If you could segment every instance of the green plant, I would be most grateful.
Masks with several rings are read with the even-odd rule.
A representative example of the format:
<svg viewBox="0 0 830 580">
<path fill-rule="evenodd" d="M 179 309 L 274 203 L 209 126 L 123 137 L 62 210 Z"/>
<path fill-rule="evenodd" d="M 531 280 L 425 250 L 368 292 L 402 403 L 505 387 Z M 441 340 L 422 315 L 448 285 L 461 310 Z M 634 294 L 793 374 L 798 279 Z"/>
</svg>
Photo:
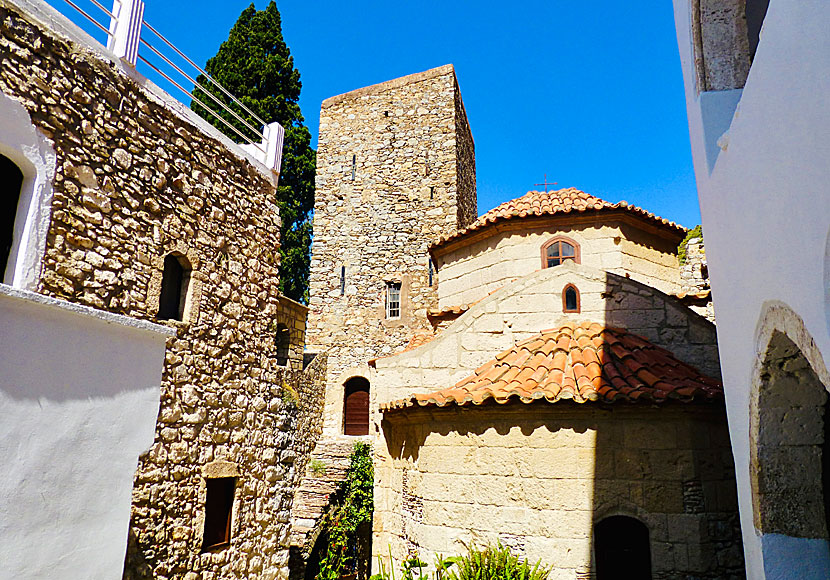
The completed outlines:
<svg viewBox="0 0 830 580">
<path fill-rule="evenodd" d="M 297 392 L 291 385 L 284 381 L 283 380 L 280 396 L 283 403 L 288 405 L 299 406 L 300 398 Z"/>
<path fill-rule="evenodd" d="M 401 580 L 428 580 L 428 575 L 424 573 L 424 568 L 428 565 L 420 559 L 418 555 L 405 559 L 401 566 L 402 574 Z M 438 553 L 435 560 L 433 576 L 434 580 L 443 580 L 449 567 L 457 563 L 461 558 L 457 556 L 449 557 L 444 557 Z M 389 548 L 389 565 L 387 569 L 386 562 L 378 555 L 378 563 L 379 573 L 372 575 L 369 580 L 395 580 L 394 567 L 394 561 L 391 554 L 391 545 Z M 417 578 L 413 572 L 418 569 Z"/>
<path fill-rule="evenodd" d="M 316 458 L 314 458 L 309 461 L 309 468 L 315 476 L 320 476 L 325 474 L 327 470 L 325 462 Z"/>
<path fill-rule="evenodd" d="M 496 546 L 491 545 L 481 550 L 472 547 L 468 547 L 468 553 L 457 560 L 456 567 L 447 572 L 447 580 L 547 580 L 551 570 L 547 567 L 543 567 L 540 559 L 533 567 L 510 552 L 509 548 L 498 542 Z"/>
<path fill-rule="evenodd" d="M 205 63 L 205 71 L 265 123 L 279 122 L 285 130 L 280 176 L 276 197 L 281 224 L 279 252 L 281 256 L 279 283 L 279 292 L 297 301 L 307 301 L 312 227 L 311 216 L 314 204 L 316 155 L 311 146 L 311 133 L 305 125 L 299 104 L 302 83 L 281 29 L 281 16 L 275 2 L 271 0 L 263 10 L 257 10 L 253 3 L 243 10 L 216 54 Z M 262 136 L 247 125 L 259 130 L 261 123 L 227 96 L 221 89 L 203 74 L 196 78 L 200 86 L 195 88 L 191 108 L 237 143 L 249 139 L 258 142 Z M 223 111 L 217 100 L 228 106 L 234 113 Z"/>
<path fill-rule="evenodd" d="M 365 556 L 368 551 L 368 540 L 371 533 L 371 526 L 373 507 L 374 470 L 371 458 L 370 447 L 367 443 L 357 442 L 350 457 L 350 463 L 341 492 L 341 499 L 329 510 L 324 519 L 323 528 L 328 537 L 328 545 L 325 553 L 319 564 L 320 569 L 316 580 L 338 580 L 346 570 L 356 571 L 359 575 L 366 566 Z"/>
<path fill-rule="evenodd" d="M 696 226 L 696 227 L 688 231 L 685 237 L 678 247 L 678 259 L 681 266 L 685 263 L 687 256 L 687 243 L 692 239 L 697 237 L 702 238 L 703 236 L 701 224 Z"/>
</svg>

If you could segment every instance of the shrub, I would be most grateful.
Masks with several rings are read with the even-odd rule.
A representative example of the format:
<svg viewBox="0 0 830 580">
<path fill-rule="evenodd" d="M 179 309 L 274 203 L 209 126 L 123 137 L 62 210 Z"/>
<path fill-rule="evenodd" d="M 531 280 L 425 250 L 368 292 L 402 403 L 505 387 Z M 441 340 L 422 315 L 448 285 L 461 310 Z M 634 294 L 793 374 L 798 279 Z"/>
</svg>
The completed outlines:
<svg viewBox="0 0 830 580">
<path fill-rule="evenodd" d="M 533 567 L 510 552 L 509 548 L 499 543 L 495 546 L 489 546 L 482 550 L 470 547 L 467 554 L 457 559 L 456 566 L 447 572 L 447 580 L 547 580 L 551 569 L 541 566 L 541 559 Z"/>
</svg>

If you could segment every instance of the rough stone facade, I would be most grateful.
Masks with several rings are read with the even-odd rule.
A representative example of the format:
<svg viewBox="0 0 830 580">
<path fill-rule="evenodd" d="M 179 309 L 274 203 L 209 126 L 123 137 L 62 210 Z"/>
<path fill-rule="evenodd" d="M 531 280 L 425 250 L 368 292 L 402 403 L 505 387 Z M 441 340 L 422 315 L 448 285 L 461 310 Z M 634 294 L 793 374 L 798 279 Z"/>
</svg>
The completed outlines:
<svg viewBox="0 0 830 580">
<path fill-rule="evenodd" d="M 698 92 L 740 89 L 745 85 L 751 63 L 750 49 L 747 29 L 746 2 L 741 0 L 694 0 L 694 8 L 692 14 Z"/>
<path fill-rule="evenodd" d="M 318 153 L 313 252 L 310 282 L 309 349 L 329 352 L 329 364 L 325 430 L 329 435 L 341 432 L 342 396 L 341 375 L 377 356 L 389 354 L 405 346 L 415 333 L 431 330 L 426 310 L 437 303 L 437 276 L 433 270 L 430 286 L 430 260 L 427 248 L 432 238 L 470 223 L 476 217 L 475 166 L 473 143 L 453 67 L 449 65 L 327 99 L 322 104 Z M 401 284 L 401 313 L 398 319 L 386 319 L 385 300 L 387 283 Z"/>
<path fill-rule="evenodd" d="M 70 26 L 60 15 L 49 13 L 48 26 L 9 0 L 0 0 L 0 92 L 24 105 L 36 130 L 49 141 L 57 157 L 50 221 L 38 292 L 138 319 L 157 320 L 164 256 L 174 254 L 189 270 L 183 320 L 165 321 L 177 334 L 168 340 L 155 445 L 138 461 L 126 577 L 165 579 L 277 578 L 287 574 L 289 513 L 293 492 L 320 431 L 325 357 L 320 355 L 303 370 L 304 307 L 279 296 L 279 216 L 274 200 L 276 177 L 254 164 L 198 119 L 175 110 L 102 47 L 78 42 L 51 27 L 56 24 Z M 222 550 L 201 554 L 206 478 L 214 474 L 237 476 L 231 544 Z M 288 365 L 278 365 L 275 327 L 285 323 L 292 336 Z"/>
<path fill-rule="evenodd" d="M 383 424 L 386 438 L 376 464 L 376 496 L 382 499 L 376 509 L 376 518 L 386 525 L 374 537 L 384 555 L 390 548 L 398 559 L 417 552 L 425 562 L 432 562 L 434 554 L 463 553 L 465 544 L 484 545 L 500 541 L 522 557 L 555 567 L 550 580 L 590 578 L 592 567 L 592 527 L 608 515 L 627 515 L 640 519 L 649 527 L 653 579 L 697 578 L 720 579 L 744 577 L 732 459 L 723 405 L 673 405 L 657 410 L 628 405 L 604 409 L 564 401 L 555 405 L 517 403 L 469 409 L 451 408 L 387 413 Z"/>
<path fill-rule="evenodd" d="M 686 260 L 680 268 L 681 286 L 680 291 L 677 295 L 681 302 L 697 313 L 715 323 L 714 309 L 708 272 L 708 267 L 703 239 L 699 237 L 688 239 L 686 246 Z"/>
<path fill-rule="evenodd" d="M 691 238 L 686 244 L 686 260 L 680 269 L 681 285 L 681 292 L 686 293 L 702 293 L 710 290 L 710 286 L 708 274 L 708 268 L 704 246 L 702 238 Z"/>
</svg>

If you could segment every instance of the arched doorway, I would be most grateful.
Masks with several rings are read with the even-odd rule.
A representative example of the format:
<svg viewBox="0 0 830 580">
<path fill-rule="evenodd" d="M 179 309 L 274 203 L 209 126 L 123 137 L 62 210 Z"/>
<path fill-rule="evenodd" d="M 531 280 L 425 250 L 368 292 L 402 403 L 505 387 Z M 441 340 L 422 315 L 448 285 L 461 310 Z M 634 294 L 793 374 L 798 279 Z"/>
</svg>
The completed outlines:
<svg viewBox="0 0 830 580">
<path fill-rule="evenodd" d="M 762 535 L 773 534 L 794 538 L 827 540 L 830 524 L 830 451 L 827 446 L 830 438 L 827 389 L 799 347 L 784 332 L 774 331 L 763 356 L 756 396 L 751 415 L 751 473 L 755 527 Z M 765 563 L 772 554 L 764 548 Z"/>
<path fill-rule="evenodd" d="M 352 377 L 344 385 L 344 435 L 368 435 L 369 431 L 369 381 L 363 377 Z"/>
<path fill-rule="evenodd" d="M 8 264 L 14 239 L 15 220 L 23 181 L 23 174 L 17 165 L 8 158 L 0 154 L 0 282 L 4 281 L 6 268 Z"/>
<path fill-rule="evenodd" d="M 649 532 L 645 524 L 635 518 L 624 516 L 612 516 L 604 519 L 595 525 L 594 536 L 594 545 L 597 580 L 609 580 L 618 579 L 623 577 L 629 580 L 651 580 L 651 564 Z"/>
</svg>

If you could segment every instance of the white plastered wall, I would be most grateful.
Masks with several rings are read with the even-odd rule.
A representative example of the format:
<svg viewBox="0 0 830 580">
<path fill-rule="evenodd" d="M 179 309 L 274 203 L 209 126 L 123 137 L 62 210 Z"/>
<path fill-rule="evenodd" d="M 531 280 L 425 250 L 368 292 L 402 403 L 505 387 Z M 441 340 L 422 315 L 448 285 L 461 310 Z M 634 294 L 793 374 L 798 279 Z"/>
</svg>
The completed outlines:
<svg viewBox="0 0 830 580">
<path fill-rule="evenodd" d="M 20 580 L 63 578 L 121 578 L 126 548 L 130 514 L 132 483 L 139 455 L 152 445 L 159 403 L 161 377 L 166 339 L 175 331 L 166 327 L 98 311 L 0 284 L 0 464 L 4 469 L 0 485 L 0 578 Z"/>
<path fill-rule="evenodd" d="M 767 345 L 758 340 L 759 329 L 765 326 L 770 303 L 782 304 L 803 322 L 804 329 L 825 361 L 830 360 L 830 335 L 828 331 L 829 268 L 830 254 L 827 242 L 830 229 L 830 109 L 827 104 L 830 85 L 830 4 L 823 0 L 771 0 L 755 58 L 744 89 L 733 95 L 696 93 L 690 0 L 674 0 L 678 43 L 684 77 L 688 117 L 714 303 L 738 487 L 748 577 L 755 579 L 790 578 L 794 579 L 825 578 L 830 574 L 830 553 L 825 542 L 807 539 L 761 536 L 754 527 L 749 458 L 749 432 L 750 394 L 758 359 Z M 723 110 L 713 117 L 707 109 L 713 99 L 723 100 Z M 727 103 L 736 96 L 740 99 L 731 116 Z M 721 144 L 714 150 L 712 140 Z"/>
<path fill-rule="evenodd" d="M 46 138 L 35 129 L 25 108 L 17 101 L 0 92 L 0 153 L 16 164 L 24 176 L 18 204 L 14 230 L 13 243 L 5 273 L 1 273 L 0 280 L 15 287 L 30 290 L 36 290 L 50 221 L 52 196 L 52 181 L 55 174 L 56 157 L 52 146 Z"/>
</svg>

